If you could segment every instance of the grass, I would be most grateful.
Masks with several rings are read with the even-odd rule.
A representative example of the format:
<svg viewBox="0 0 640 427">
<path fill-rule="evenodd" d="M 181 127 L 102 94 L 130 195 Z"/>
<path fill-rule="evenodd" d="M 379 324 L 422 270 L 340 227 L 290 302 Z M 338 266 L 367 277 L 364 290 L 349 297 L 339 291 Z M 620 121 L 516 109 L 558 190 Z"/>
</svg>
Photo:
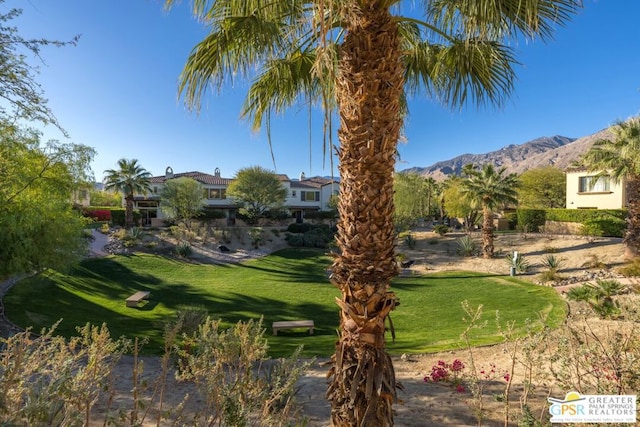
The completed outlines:
<svg viewBox="0 0 640 427">
<path fill-rule="evenodd" d="M 156 355 L 161 352 L 164 325 L 183 307 L 205 307 L 211 315 L 230 325 L 240 320 L 264 317 L 265 327 L 278 320 L 313 319 L 316 327 L 314 336 L 309 336 L 306 330 L 282 331 L 275 338 L 267 331 L 271 356 L 289 355 L 298 344 L 305 344 L 304 356 L 329 356 L 333 351 L 338 323 L 338 310 L 334 301 L 340 292 L 327 281 L 326 270 L 331 260 L 317 251 L 297 248 L 280 251 L 264 258 L 236 265 L 203 265 L 147 254 L 88 259 L 66 275 L 51 271 L 25 280 L 13 287 L 4 298 L 5 312 L 12 321 L 24 327 L 31 326 L 37 331 L 63 319 L 57 331 L 66 336 L 76 335 L 75 327 L 86 323 L 99 324 L 106 322 L 113 336 L 141 337 L 149 340 L 144 352 Z M 393 286 L 402 304 L 391 314 L 397 337 L 394 343 L 389 336 L 388 349 L 391 354 L 429 352 L 461 347 L 460 334 L 465 327 L 461 302 L 467 299 L 472 307 L 483 304 L 487 324 L 473 339 L 473 344 L 486 344 L 501 341 L 493 318 L 495 310 L 499 310 L 503 321 L 515 320 L 522 329 L 527 319 L 536 319 L 539 312 L 547 313 L 550 326 L 558 325 L 565 316 L 565 304 L 553 289 L 532 285 L 510 277 L 464 273 L 435 274 L 395 279 Z M 125 307 L 124 299 L 140 289 L 152 292 L 149 302 L 137 309 Z"/>
</svg>

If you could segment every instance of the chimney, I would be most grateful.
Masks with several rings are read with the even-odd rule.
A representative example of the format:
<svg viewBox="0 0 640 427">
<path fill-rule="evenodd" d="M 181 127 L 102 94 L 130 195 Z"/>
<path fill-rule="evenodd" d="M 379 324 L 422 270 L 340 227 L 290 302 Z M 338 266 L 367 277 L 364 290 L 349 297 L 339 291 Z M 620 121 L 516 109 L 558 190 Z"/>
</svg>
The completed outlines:
<svg viewBox="0 0 640 427">
<path fill-rule="evenodd" d="M 170 166 L 166 168 L 165 173 L 165 178 L 168 179 L 172 179 L 174 175 L 173 170 Z"/>
<path fill-rule="evenodd" d="M 300 181 L 304 181 L 306 178 L 306 176 L 304 172 L 301 172 L 299 178 Z"/>
</svg>

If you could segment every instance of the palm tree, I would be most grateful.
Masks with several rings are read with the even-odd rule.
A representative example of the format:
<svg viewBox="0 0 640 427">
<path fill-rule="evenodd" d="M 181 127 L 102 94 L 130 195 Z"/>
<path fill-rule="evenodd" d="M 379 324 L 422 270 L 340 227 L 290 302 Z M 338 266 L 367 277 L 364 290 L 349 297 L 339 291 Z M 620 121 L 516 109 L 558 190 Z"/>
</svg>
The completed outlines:
<svg viewBox="0 0 640 427">
<path fill-rule="evenodd" d="M 104 171 L 105 177 L 104 179 L 105 189 L 115 191 L 124 195 L 125 201 L 125 227 L 129 228 L 134 225 L 133 212 L 133 204 L 134 194 L 144 194 L 150 190 L 150 181 L 151 173 L 147 171 L 139 164 L 137 159 L 128 160 L 123 158 L 118 161 L 118 169 L 109 169 Z"/>
<path fill-rule="evenodd" d="M 494 213 L 497 208 L 510 203 L 517 204 L 517 176 L 514 174 L 505 175 L 506 167 L 496 170 L 492 164 L 484 164 L 480 170 L 473 168 L 464 167 L 463 173 L 467 176 L 462 183 L 462 193 L 471 200 L 475 201 L 478 205 L 482 207 L 483 217 L 482 231 L 483 253 L 483 258 L 493 258 L 494 252 L 494 232 L 493 217 Z"/>
<path fill-rule="evenodd" d="M 624 182 L 628 208 L 627 229 L 624 237 L 625 249 L 625 255 L 629 258 L 637 257 L 640 253 L 640 117 L 636 117 L 624 122 L 619 122 L 611 128 L 613 139 L 603 139 L 596 141 L 587 153 L 580 159 L 591 171 L 610 176 L 615 183 Z"/>
<path fill-rule="evenodd" d="M 580 5 L 580 0 L 427 0 L 415 2 L 395 0 L 294 0 L 266 2 L 262 0 L 192 0 L 194 14 L 211 29 L 208 35 L 192 50 L 180 78 L 179 88 L 189 106 L 198 110 L 207 87 L 219 88 L 242 76 L 253 80 L 241 113 L 257 128 L 268 122 L 270 115 L 298 103 L 315 103 L 326 111 L 326 132 L 331 133 L 331 111 L 336 109 L 340 120 L 338 157 L 340 177 L 339 216 L 337 239 L 339 250 L 333 263 L 331 280 L 340 290 L 340 332 L 331 369 L 327 396 L 331 403 L 333 425 L 392 425 L 392 405 L 397 395 L 392 363 L 385 350 L 385 326 L 388 315 L 399 302 L 389 286 L 397 271 L 394 253 L 395 232 L 393 222 L 393 179 L 398 143 L 408 96 L 426 88 L 426 94 L 448 106 L 459 106 L 466 102 L 502 104 L 513 88 L 515 57 L 506 40 L 519 36 L 549 38 L 555 25 L 566 21 Z M 424 8 L 409 11 L 414 4 Z M 166 0 L 170 6 L 178 0 Z M 400 12 L 414 13 L 403 17 Z"/>
</svg>

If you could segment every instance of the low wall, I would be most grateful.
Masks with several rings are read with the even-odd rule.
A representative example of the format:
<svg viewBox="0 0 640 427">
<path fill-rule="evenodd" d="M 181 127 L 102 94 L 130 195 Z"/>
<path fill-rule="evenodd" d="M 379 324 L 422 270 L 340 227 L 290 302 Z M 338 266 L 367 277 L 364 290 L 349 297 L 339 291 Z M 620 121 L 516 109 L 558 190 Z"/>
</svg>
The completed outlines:
<svg viewBox="0 0 640 427">
<path fill-rule="evenodd" d="M 552 234 L 557 234 L 580 235 L 581 233 L 582 223 L 572 222 L 546 221 L 545 220 L 544 232 Z"/>
</svg>

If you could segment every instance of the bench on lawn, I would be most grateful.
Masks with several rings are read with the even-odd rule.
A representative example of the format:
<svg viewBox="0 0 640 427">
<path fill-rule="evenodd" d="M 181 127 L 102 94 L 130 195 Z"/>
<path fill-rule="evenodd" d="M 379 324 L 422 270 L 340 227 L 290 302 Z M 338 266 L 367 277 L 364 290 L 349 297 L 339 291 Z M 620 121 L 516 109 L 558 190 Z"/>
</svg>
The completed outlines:
<svg viewBox="0 0 640 427">
<path fill-rule="evenodd" d="M 277 335 L 278 330 L 282 329 L 305 328 L 309 328 L 309 334 L 312 335 L 314 328 L 314 320 L 296 320 L 294 321 L 281 321 L 273 322 L 272 327 L 273 331 L 273 335 Z"/>
<path fill-rule="evenodd" d="M 138 291 L 126 299 L 126 306 L 129 307 L 138 307 L 139 302 L 143 300 L 148 299 L 150 295 L 150 291 Z"/>
</svg>

